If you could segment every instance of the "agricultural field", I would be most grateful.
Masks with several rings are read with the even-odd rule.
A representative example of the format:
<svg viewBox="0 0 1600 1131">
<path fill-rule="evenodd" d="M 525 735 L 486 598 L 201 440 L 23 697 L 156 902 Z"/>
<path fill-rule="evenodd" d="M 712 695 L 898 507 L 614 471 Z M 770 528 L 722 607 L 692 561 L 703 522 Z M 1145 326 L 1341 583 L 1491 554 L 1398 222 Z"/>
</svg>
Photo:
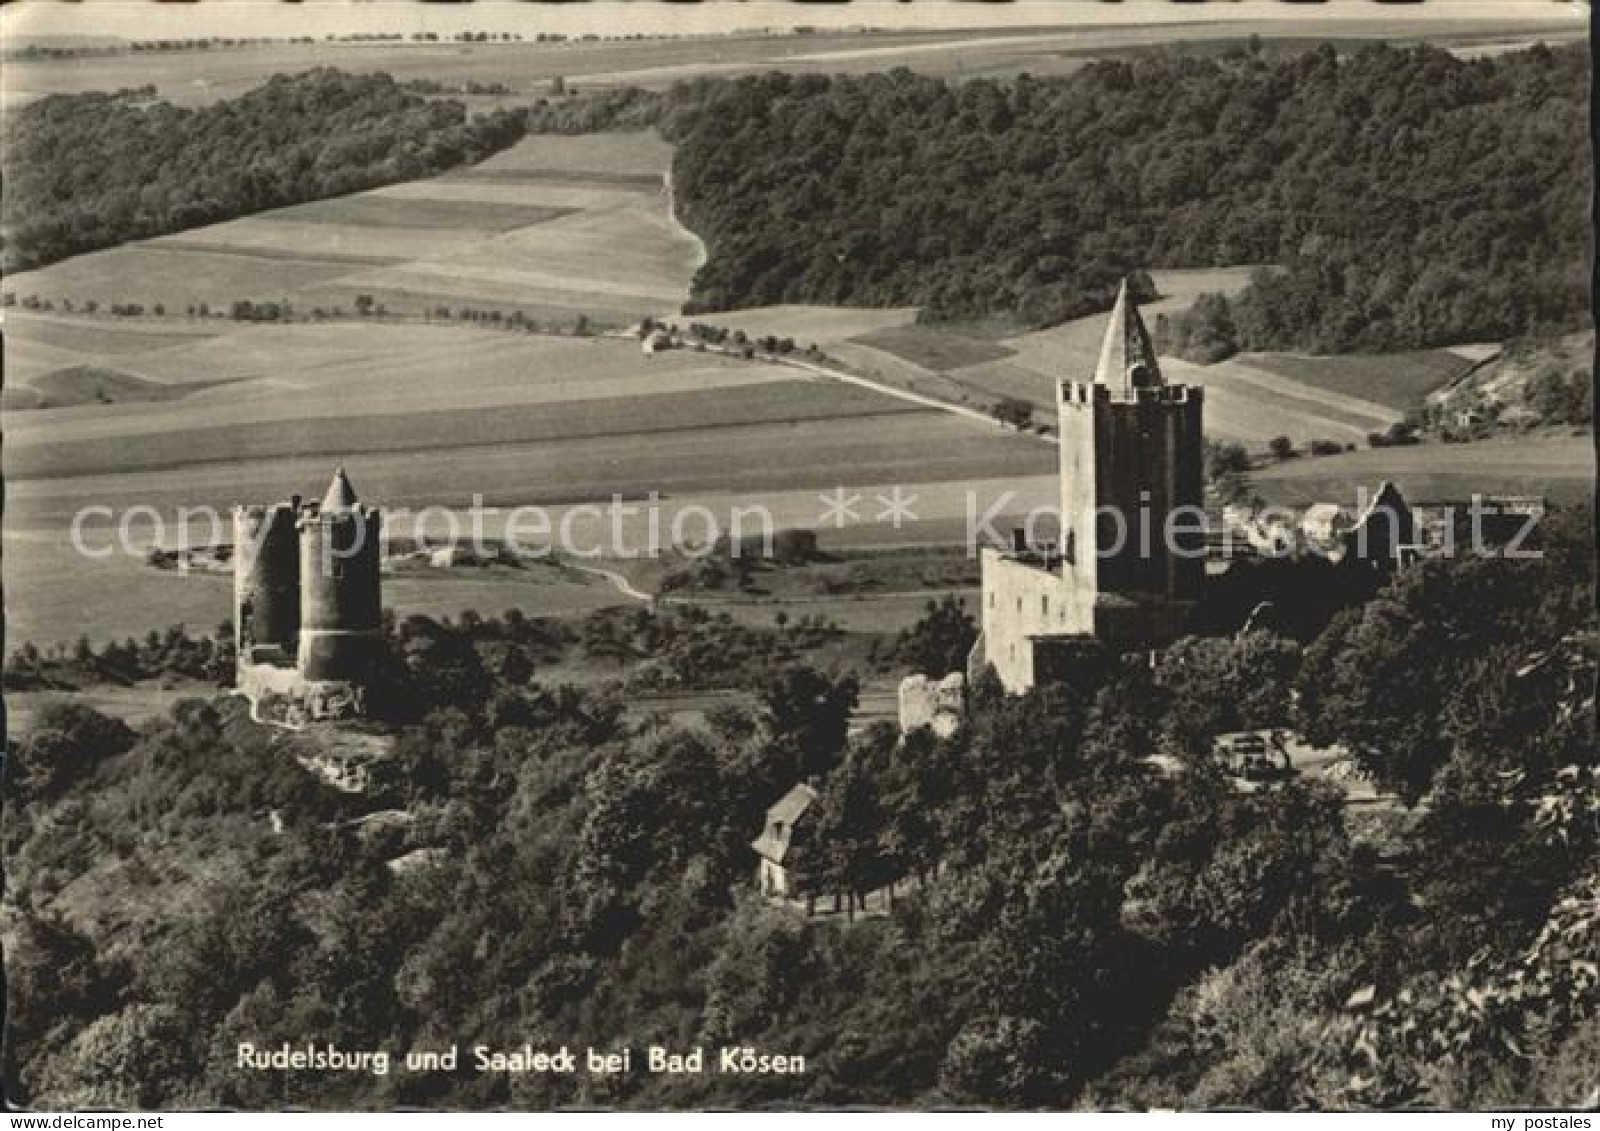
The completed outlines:
<svg viewBox="0 0 1600 1131">
<path fill-rule="evenodd" d="M 272 75 L 326 65 L 353 72 L 385 71 L 402 80 L 422 77 L 451 87 L 471 82 L 504 84 L 521 100 L 548 94 L 553 79 L 563 78 L 568 89 L 626 85 L 658 87 L 701 75 L 733 75 L 773 69 L 797 73 L 855 73 L 904 67 L 948 77 L 1067 74 L 1098 58 L 1131 56 L 1182 36 L 1191 49 L 1209 44 L 1220 50 L 1256 34 L 1272 45 L 1298 49 L 1330 38 L 1352 48 L 1371 38 L 1438 43 L 1463 52 L 1510 49 L 1536 41 L 1556 42 L 1581 38 L 1586 30 L 1581 17 L 1515 21 L 1495 20 L 1405 19 L 1385 16 L 1365 19 L 1257 19 L 1191 24 L 965 29 L 909 32 L 820 31 L 807 36 L 729 35 L 620 42 L 516 43 L 318 43 L 43 60 L 8 57 L 0 83 L 0 106 L 14 106 L 55 93 L 156 86 L 159 96 L 182 105 L 200 105 L 246 92 Z M 27 28 L 7 29 L 18 36 Z"/>
<path fill-rule="evenodd" d="M 1352 503 L 1360 486 L 1371 492 L 1384 478 L 1395 482 L 1408 500 L 1417 503 L 1461 501 L 1478 494 L 1525 494 L 1541 496 L 1556 504 L 1591 503 L 1596 469 L 1592 435 L 1554 431 L 1511 439 L 1364 449 L 1330 457 L 1289 459 L 1251 474 L 1251 489 L 1272 505 L 1302 506 L 1321 501 Z"/>
<path fill-rule="evenodd" d="M 970 489 L 1013 490 L 1018 482 L 1042 481 L 1045 501 L 1054 453 L 1035 440 L 784 367 L 680 350 L 644 357 L 635 340 L 534 334 L 451 325 L 352 321 L 279 325 L 197 320 L 197 331 L 139 336 L 131 322 L 12 313 L 13 337 L 79 367 L 103 366 L 133 375 L 165 397 L 5 413 L 7 622 L 16 639 L 104 638 L 184 619 L 202 629 L 226 615 L 227 576 L 197 571 L 185 576 L 145 565 L 139 540 L 181 545 L 177 508 L 207 506 L 224 515 L 233 504 L 316 490 L 336 463 L 346 463 L 362 494 L 396 515 L 425 507 L 466 508 L 477 493 L 503 513 L 488 520 L 492 537 L 510 507 L 541 503 L 580 545 L 602 545 L 606 521 L 583 504 L 660 496 L 668 529 L 677 514 L 700 506 L 727 523 L 736 509 L 763 505 L 776 526 L 823 526 L 823 493 L 841 486 L 860 496 L 855 517 L 832 532 L 842 545 L 961 540 Z M 583 609 L 626 599 L 596 578 L 571 575 L 533 591 L 530 573 L 509 579 L 469 576 L 396 578 L 387 595 L 394 607 Z M 82 559 L 67 542 L 71 518 L 87 506 L 156 508 L 164 524 L 135 523 L 135 553 Z M 901 485 L 917 497 L 911 526 L 879 522 L 876 496 Z M 98 550 L 112 544 L 110 521 L 94 519 L 85 542 Z M 202 526 L 189 534 L 196 542 L 228 535 Z M 628 545 L 644 546 L 642 530 L 629 528 Z"/>
<path fill-rule="evenodd" d="M 178 312 L 204 302 L 219 312 L 226 311 L 234 300 L 275 301 L 305 295 L 312 286 L 358 270 L 363 264 L 333 250 L 297 256 L 262 254 L 251 249 L 219 250 L 223 245 L 208 242 L 204 247 L 161 246 L 158 242 L 141 242 L 74 257 L 38 270 L 13 274 L 5 280 L 5 290 L 21 299 L 31 295 L 61 305 L 66 301 L 81 309 L 91 301 L 101 307 L 131 302 Z M 210 229 L 200 228 L 188 233 L 198 237 Z"/>
<path fill-rule="evenodd" d="M 48 318 L 14 313 L 5 322 L 5 370 L 4 407 L 9 409 L 80 403 L 95 398 L 95 384 L 73 375 L 73 371 L 89 367 L 120 375 L 109 380 L 131 388 L 142 379 L 121 371 L 132 358 L 175 347 L 197 344 L 212 335 L 210 328 L 182 326 L 170 323 L 113 323 L 102 320 Z M 110 399 L 129 399 L 125 394 Z"/>
<path fill-rule="evenodd" d="M 81 634 L 96 642 L 144 636 L 148 631 L 182 623 L 195 633 L 210 633 L 231 616 L 232 580 L 229 574 L 196 570 L 187 573 L 150 567 L 141 556 L 117 553 L 101 558 L 88 558 L 75 552 L 64 531 L 18 531 L 8 526 L 4 559 L 7 649 L 29 640 L 41 647 L 73 643 Z M 489 616 L 515 606 L 530 616 L 576 616 L 621 602 L 615 590 L 601 579 L 561 567 L 534 563 L 524 570 L 500 571 L 491 577 L 440 570 L 437 576 L 385 577 L 383 602 L 401 616 L 417 613 L 437 617 L 472 609 Z"/>
<path fill-rule="evenodd" d="M 82 256 L 7 278 L 7 292 L 75 306 L 135 303 L 177 314 L 204 304 L 212 313 L 227 313 L 236 301 L 288 303 L 298 314 L 353 311 L 362 295 L 394 314 L 425 315 L 439 307 L 493 309 L 571 327 L 580 316 L 597 325 L 621 325 L 681 304 L 704 253 L 699 241 L 673 218 L 664 181 L 672 150 L 653 133 L 531 137 L 478 166 L 437 177 L 263 213 Z"/>
<path fill-rule="evenodd" d="M 718 381 L 714 372 L 708 387 L 659 392 L 645 386 L 628 395 L 606 398 L 583 396 L 574 400 L 537 399 L 533 403 L 474 408 L 437 407 L 434 411 L 304 417 L 286 431 L 283 420 L 214 426 L 143 415 L 110 446 L 102 438 L 29 442 L 7 453 L 7 473 L 19 480 L 180 469 L 191 466 L 269 459 L 324 456 L 335 461 L 385 453 L 403 453 L 417 458 L 446 457 L 474 450 L 541 443 L 578 445 L 624 435 L 652 444 L 674 433 L 713 435 L 746 427 L 778 424 L 793 428 L 833 421 L 852 421 L 911 414 L 914 408 L 852 387 L 834 387 L 818 381 Z"/>
<path fill-rule="evenodd" d="M 1052 450 L 1035 444 L 1020 449 L 1019 473 L 986 479 L 960 474 L 998 460 L 971 443 L 971 428 L 952 420 L 943 436 L 936 429 L 913 443 L 890 437 L 891 456 L 868 464 L 798 475 L 794 469 L 816 449 L 800 443 L 789 471 L 746 483 L 747 475 L 718 476 L 709 465 L 705 441 L 666 453 L 640 470 L 670 475 L 674 458 L 684 469 L 670 488 L 602 481 L 603 463 L 623 461 L 628 443 L 606 444 L 598 464 L 548 459 L 533 470 L 548 477 L 524 494 L 498 488 L 486 492 L 483 526 L 487 539 L 503 538 L 511 508 L 543 498 L 551 535 L 542 536 L 522 520 L 522 548 L 540 556 L 556 532 L 566 529 L 575 564 L 618 568 L 621 563 L 589 552 L 643 554 L 651 546 L 644 506 L 649 490 L 662 491 L 658 511 L 663 541 L 676 528 L 691 546 L 736 526 L 757 545 L 765 520 L 772 529 L 815 528 L 825 552 L 964 544 L 969 513 L 996 514 L 996 530 L 1055 500 Z M 68 644 L 82 633 L 99 642 L 181 622 L 205 632 L 229 615 L 230 577 L 224 572 L 153 569 L 141 553 L 116 550 L 112 519 L 91 515 L 83 526 L 82 543 L 94 556 L 79 555 L 69 537 L 72 515 L 80 506 L 108 506 L 119 516 L 135 506 L 156 508 L 163 546 L 229 539 L 224 510 L 220 528 L 196 518 L 185 531 L 176 524 L 180 508 L 279 498 L 315 487 L 327 476 L 327 461 L 284 460 L 253 466 L 208 469 L 206 478 L 149 474 L 17 483 L 6 516 L 5 592 L 8 639 Z M 485 614 L 515 606 L 530 615 L 572 615 L 633 601 L 601 576 L 540 565 L 537 557 L 527 570 L 484 574 L 470 568 L 386 579 L 385 603 L 399 611 L 445 615 L 470 607 Z M 393 457 L 350 464 L 363 497 L 387 508 L 392 538 L 420 530 L 443 534 L 448 511 L 465 505 L 474 489 L 461 464 L 445 469 L 424 460 Z M 737 618 L 769 623 L 776 612 L 826 614 L 858 631 L 895 631 L 916 619 L 930 590 L 911 590 L 774 594 L 727 604 Z M 855 501 L 843 528 L 827 519 L 823 495 L 841 484 Z M 915 518 L 897 526 L 885 518 L 883 502 L 897 485 L 909 493 Z M 753 467 L 761 453 L 782 450 L 770 435 L 730 451 L 735 466 Z M 147 511 L 129 524 L 135 552 L 158 532 Z M 488 482 L 533 454 L 513 450 L 483 467 Z M 874 440 L 865 428 L 847 428 L 838 443 L 864 451 Z M 701 459 L 699 483 L 732 478 L 731 489 L 697 490 L 687 467 Z M 969 450 L 964 458 L 921 459 L 918 453 L 959 446 L 965 438 Z M 456 510 L 455 530 L 470 532 L 470 518 Z M 613 512 L 624 516 L 620 539 L 613 536 Z M 439 489 L 440 476 L 449 476 L 461 488 Z M 608 487 L 628 500 L 614 510 Z M 41 498 L 40 486 L 60 493 Z"/>
<path fill-rule="evenodd" d="M 802 305 L 778 305 L 730 312 L 718 312 L 684 316 L 665 311 L 657 317 L 675 323 L 700 322 L 737 331 L 741 330 L 753 338 L 771 335 L 781 338 L 790 337 L 802 348 L 813 343 L 824 349 L 842 342 L 914 324 L 918 313 L 915 307 L 872 309 Z"/>
<path fill-rule="evenodd" d="M 938 372 L 946 372 L 978 366 L 1010 357 L 1014 351 L 1007 346 L 965 335 L 957 331 L 937 326 L 907 326 L 856 336 L 856 342 L 892 353 L 918 366 Z"/>
<path fill-rule="evenodd" d="M 1338 394 L 1253 367 L 1254 355 L 1243 355 L 1209 366 L 1196 366 L 1171 357 L 1161 361 L 1168 380 L 1204 386 L 1206 430 L 1214 438 L 1240 442 L 1252 450 L 1263 449 L 1272 438 L 1285 435 L 1300 446 L 1318 439 L 1362 445 L 1370 433 L 1384 431 L 1405 414 L 1381 404 Z"/>
<path fill-rule="evenodd" d="M 1422 406 L 1428 394 L 1459 379 L 1474 367 L 1475 361 L 1451 349 L 1409 351 L 1379 355 L 1314 356 L 1268 353 L 1250 354 L 1247 361 L 1250 368 L 1344 396 L 1384 405 L 1401 412 Z"/>
</svg>

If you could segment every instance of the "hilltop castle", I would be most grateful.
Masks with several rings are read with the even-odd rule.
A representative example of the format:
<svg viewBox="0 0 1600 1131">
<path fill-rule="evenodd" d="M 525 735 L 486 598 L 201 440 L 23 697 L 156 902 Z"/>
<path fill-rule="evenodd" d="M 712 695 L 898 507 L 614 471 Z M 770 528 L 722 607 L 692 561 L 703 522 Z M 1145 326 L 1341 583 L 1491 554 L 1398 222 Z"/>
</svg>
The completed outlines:
<svg viewBox="0 0 1600 1131">
<path fill-rule="evenodd" d="M 1032 547 L 1019 535 L 1009 548 L 982 550 L 982 630 L 971 656 L 969 678 L 992 664 L 1006 689 L 1017 694 L 1055 678 L 1068 664 L 1074 642 L 1091 636 L 1118 652 L 1158 646 L 1177 636 L 1198 599 L 1204 579 L 1202 388 L 1165 383 L 1149 333 L 1124 281 L 1113 307 L 1092 381 L 1062 380 L 1056 385 L 1060 441 L 1060 536 L 1055 545 Z"/>
<path fill-rule="evenodd" d="M 302 504 L 299 495 L 284 504 L 237 506 L 234 511 L 236 690 L 250 699 L 256 718 L 294 725 L 313 720 L 363 716 L 381 645 L 381 513 L 361 505 L 343 469 L 339 468 L 321 502 Z"/>
</svg>

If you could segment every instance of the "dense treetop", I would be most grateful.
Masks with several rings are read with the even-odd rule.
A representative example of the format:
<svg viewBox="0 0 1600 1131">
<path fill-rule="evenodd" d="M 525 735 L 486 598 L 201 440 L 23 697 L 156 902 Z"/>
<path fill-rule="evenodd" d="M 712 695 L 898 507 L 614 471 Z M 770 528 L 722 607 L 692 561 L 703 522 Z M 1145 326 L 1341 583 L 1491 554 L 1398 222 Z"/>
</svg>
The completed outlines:
<svg viewBox="0 0 1600 1131">
<path fill-rule="evenodd" d="M 325 68 L 295 76 L 277 76 L 245 95 L 195 110 L 147 100 L 132 92 L 53 95 L 8 115 L 3 140 L 5 190 L 3 268 L 17 272 L 78 253 L 228 219 L 244 214 L 429 175 L 461 163 L 476 161 L 520 137 L 520 118 L 506 111 L 470 119 L 459 102 L 426 99 L 402 89 L 386 74 L 354 76 Z"/>
<path fill-rule="evenodd" d="M 566 648 L 616 642 L 518 615 L 392 623 L 384 681 L 399 733 L 377 797 L 339 795 L 290 755 L 316 740 L 252 725 L 238 699 L 186 700 L 134 732 L 78 703 L 44 708 L 7 757 L 8 1007 L 4 1070 L 9 1094 L 49 1107 L 751 1107 L 763 1105 L 1338 1108 L 1592 1106 L 1600 1023 L 1592 940 L 1600 924 L 1590 515 L 1579 510 L 1546 518 L 1534 560 L 1438 558 L 1399 575 L 1302 644 L 1269 630 L 1178 641 L 1156 666 L 1087 646 L 1072 680 L 1013 698 L 980 677 L 965 725 L 948 739 L 876 725 L 851 733 L 855 681 L 798 662 L 751 680 L 753 694 L 692 723 L 627 710 L 615 689 L 541 685 L 538 668 Z M 808 1058 L 804 1076 L 616 1075 L 477 1072 L 472 1046 L 511 1050 L 696 1045 L 744 1045 Z M 1427 805 L 1344 805 L 1337 786 L 1302 776 L 1240 789 L 1211 750 L 1218 731 L 1291 726 L 1348 747 L 1361 770 Z M 314 1039 L 352 1048 L 462 1048 L 458 1072 L 243 1072 L 215 1049 Z M 750 843 L 769 805 L 801 779 L 819 790 L 785 865 L 824 916 L 758 898 Z M 970 636 L 959 608 L 941 603 L 896 642 L 897 654 L 944 663 Z M 73 659 L 116 668 L 190 650 L 159 638 Z M 887 914 L 828 913 L 895 878 L 905 881 Z M 704 643 L 718 619 L 631 629 Z M 754 642 L 723 623 L 731 651 Z"/>
<path fill-rule="evenodd" d="M 694 305 L 706 309 L 799 301 L 877 305 L 922 304 L 937 318 L 1010 313 L 1037 325 L 1103 309 L 1118 276 L 1132 268 L 1275 264 L 1286 270 L 1260 277 L 1232 312 L 1246 348 L 1378 349 L 1510 336 L 1542 320 L 1576 322 L 1587 315 L 1588 56 L 1580 50 L 1544 48 L 1465 62 L 1437 49 L 1374 46 L 1340 59 L 1331 47 L 1272 62 L 1244 51 L 1214 59 L 1162 53 L 1132 61 L 1101 62 L 1063 79 L 950 83 L 907 72 L 836 77 L 775 74 L 689 84 L 664 95 L 663 127 L 679 145 L 675 168 L 683 216 L 709 243 L 710 259 L 694 282 Z"/>
</svg>

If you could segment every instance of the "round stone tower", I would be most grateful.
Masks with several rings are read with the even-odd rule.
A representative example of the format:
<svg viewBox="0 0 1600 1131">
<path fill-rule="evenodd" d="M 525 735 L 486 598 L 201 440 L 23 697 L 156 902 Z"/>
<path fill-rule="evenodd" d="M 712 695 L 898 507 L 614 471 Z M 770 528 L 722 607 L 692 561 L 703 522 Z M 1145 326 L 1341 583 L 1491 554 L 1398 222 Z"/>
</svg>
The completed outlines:
<svg viewBox="0 0 1600 1131">
<path fill-rule="evenodd" d="M 320 506 L 304 508 L 299 521 L 300 630 L 297 667 L 306 681 L 336 681 L 364 685 L 371 679 L 380 643 L 381 601 L 380 590 L 381 514 L 360 504 L 343 469 L 339 468 Z"/>
<path fill-rule="evenodd" d="M 239 506 L 234 508 L 234 617 L 236 650 L 242 660 L 248 660 L 252 651 L 278 649 L 285 664 L 294 654 L 300 621 L 299 598 L 299 554 L 295 504 L 279 504 L 268 506 Z"/>
</svg>

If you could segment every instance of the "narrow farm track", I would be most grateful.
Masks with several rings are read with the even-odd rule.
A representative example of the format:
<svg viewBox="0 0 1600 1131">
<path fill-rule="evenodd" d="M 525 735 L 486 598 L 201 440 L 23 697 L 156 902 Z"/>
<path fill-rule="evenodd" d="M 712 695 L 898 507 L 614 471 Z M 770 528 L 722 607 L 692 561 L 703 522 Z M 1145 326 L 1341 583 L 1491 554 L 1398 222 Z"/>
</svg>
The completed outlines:
<svg viewBox="0 0 1600 1131">
<path fill-rule="evenodd" d="M 625 597 L 649 605 L 653 605 L 657 602 L 655 597 L 636 588 L 625 575 L 617 571 L 600 567 L 587 566 L 574 563 L 566 563 L 572 570 L 602 578 L 614 587 Z"/>
</svg>

